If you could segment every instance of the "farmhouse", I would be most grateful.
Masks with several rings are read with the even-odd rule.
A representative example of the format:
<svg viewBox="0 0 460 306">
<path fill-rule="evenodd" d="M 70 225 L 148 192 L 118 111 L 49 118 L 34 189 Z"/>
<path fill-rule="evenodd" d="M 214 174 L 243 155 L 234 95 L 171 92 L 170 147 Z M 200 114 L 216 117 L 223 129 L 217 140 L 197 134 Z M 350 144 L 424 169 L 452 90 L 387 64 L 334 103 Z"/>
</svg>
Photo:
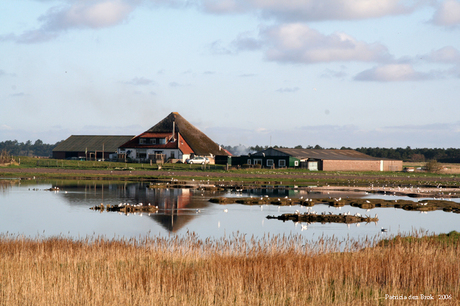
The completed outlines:
<svg viewBox="0 0 460 306">
<path fill-rule="evenodd" d="M 296 167 L 305 168 L 310 170 L 335 171 L 402 171 L 402 161 L 379 158 L 372 157 L 354 150 L 320 149 L 303 149 L 281 148 L 268 148 L 268 149 L 249 155 L 236 158 L 232 158 L 232 164 L 260 165 L 262 167 L 273 168 Z"/>
<path fill-rule="evenodd" d="M 178 112 L 172 112 L 166 117 L 151 128 L 143 133 L 131 139 L 118 147 L 118 159 L 129 159 L 135 161 L 144 162 L 150 160 L 157 162 L 184 162 L 189 158 L 196 156 L 200 156 L 207 157 L 210 163 L 214 163 L 215 156 L 220 155 L 227 156 L 231 154 L 227 151 L 223 149 L 197 128 L 184 119 Z"/>
<path fill-rule="evenodd" d="M 72 159 L 95 160 L 106 160 L 116 156 L 119 146 L 133 138 L 135 136 L 124 136 L 102 135 L 73 135 L 61 142 L 52 150 L 53 158 L 58 159 Z"/>
</svg>

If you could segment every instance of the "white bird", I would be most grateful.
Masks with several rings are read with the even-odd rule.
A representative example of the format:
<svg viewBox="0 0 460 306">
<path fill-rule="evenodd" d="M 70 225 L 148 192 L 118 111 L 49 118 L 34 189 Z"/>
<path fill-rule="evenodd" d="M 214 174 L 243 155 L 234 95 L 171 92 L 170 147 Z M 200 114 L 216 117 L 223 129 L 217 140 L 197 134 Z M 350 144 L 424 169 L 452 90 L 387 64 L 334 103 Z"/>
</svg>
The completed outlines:
<svg viewBox="0 0 460 306">
<path fill-rule="evenodd" d="M 301 231 L 306 230 L 308 229 L 307 225 L 302 224 L 301 227 Z"/>
<path fill-rule="evenodd" d="M 224 209 L 224 212 L 227 213 L 228 211 L 228 209 Z"/>
</svg>

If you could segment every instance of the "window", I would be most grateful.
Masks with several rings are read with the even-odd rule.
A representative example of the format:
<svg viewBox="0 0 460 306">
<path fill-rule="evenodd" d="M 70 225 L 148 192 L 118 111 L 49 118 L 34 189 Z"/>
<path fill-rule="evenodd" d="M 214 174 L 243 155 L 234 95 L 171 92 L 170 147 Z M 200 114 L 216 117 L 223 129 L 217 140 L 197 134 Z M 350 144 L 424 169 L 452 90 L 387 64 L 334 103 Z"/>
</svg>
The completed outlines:
<svg viewBox="0 0 460 306">
<path fill-rule="evenodd" d="M 247 159 L 247 164 L 250 165 L 251 165 L 251 159 Z"/>
<path fill-rule="evenodd" d="M 146 144 L 146 139 L 144 138 L 140 138 L 139 140 L 139 144 Z"/>
<path fill-rule="evenodd" d="M 156 138 L 152 138 L 151 140 L 150 138 L 150 143 L 152 144 L 156 144 Z"/>
<path fill-rule="evenodd" d="M 160 138 L 158 143 L 161 144 L 166 144 L 166 139 L 164 138 Z"/>
<path fill-rule="evenodd" d="M 296 160 L 294 163 L 295 167 L 298 167 L 299 165 L 299 161 Z"/>
<path fill-rule="evenodd" d="M 286 167 L 286 160 L 282 159 L 281 158 L 278 162 L 278 166 L 281 168 L 282 167 Z"/>
<path fill-rule="evenodd" d="M 266 162 L 267 167 L 273 167 L 274 162 L 273 159 L 267 159 Z"/>
<path fill-rule="evenodd" d="M 262 159 L 254 159 L 254 165 L 262 165 Z"/>
<path fill-rule="evenodd" d="M 136 153 L 136 157 L 141 159 L 145 159 L 147 155 L 146 152 L 146 150 L 137 150 Z"/>
</svg>

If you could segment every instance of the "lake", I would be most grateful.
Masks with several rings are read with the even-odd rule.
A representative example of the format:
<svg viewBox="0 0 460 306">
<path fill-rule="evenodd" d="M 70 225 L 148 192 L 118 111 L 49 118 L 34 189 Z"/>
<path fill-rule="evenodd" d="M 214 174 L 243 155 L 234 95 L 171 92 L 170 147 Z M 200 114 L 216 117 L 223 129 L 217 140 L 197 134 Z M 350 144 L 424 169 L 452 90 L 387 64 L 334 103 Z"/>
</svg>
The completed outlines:
<svg viewBox="0 0 460 306">
<path fill-rule="evenodd" d="M 286 235 L 299 234 L 310 240 L 317 240 L 320 236 L 333 237 L 339 239 L 385 236 L 422 230 L 431 233 L 446 233 L 454 230 L 460 231 L 460 215 L 448 212 L 434 211 L 423 213 L 392 208 L 375 208 L 368 211 L 357 207 L 345 206 L 337 209 L 324 204 L 316 205 L 311 209 L 317 213 L 326 212 L 338 213 L 347 212 L 373 215 L 378 214 L 379 219 L 378 223 L 342 224 L 327 224 L 313 223 L 304 228 L 299 224 L 271 219 L 266 219 L 267 215 L 279 215 L 283 213 L 304 212 L 309 209 L 298 205 L 280 207 L 275 205 L 252 206 L 236 204 L 221 205 L 208 202 L 210 198 L 219 196 L 238 197 L 253 195 L 288 196 L 293 198 L 307 195 L 306 191 L 292 190 L 254 190 L 250 193 L 209 192 L 187 189 L 153 189 L 144 183 L 109 183 L 59 180 L 49 181 L 24 180 L 18 181 L 0 179 L 0 234 L 22 235 L 33 238 L 40 237 L 62 236 L 76 239 L 97 235 L 111 239 L 143 237 L 147 235 L 167 237 L 194 232 L 200 239 L 229 237 L 237 233 L 249 237 L 262 237 L 268 235 Z M 122 203 L 149 203 L 159 206 L 159 212 L 150 214 L 126 214 L 114 212 L 102 212 L 89 209 L 102 203 L 107 206 Z M 414 199 L 403 197 L 377 195 L 358 193 L 345 195 L 331 192 L 330 197 L 348 196 L 352 197 L 392 199 Z M 54 186 L 59 186 L 59 191 L 49 191 Z M 324 195 L 307 194 L 311 197 L 324 197 Z M 381 227 L 387 228 L 388 232 L 382 234 Z M 452 201 L 459 202 L 459 198 Z"/>
</svg>

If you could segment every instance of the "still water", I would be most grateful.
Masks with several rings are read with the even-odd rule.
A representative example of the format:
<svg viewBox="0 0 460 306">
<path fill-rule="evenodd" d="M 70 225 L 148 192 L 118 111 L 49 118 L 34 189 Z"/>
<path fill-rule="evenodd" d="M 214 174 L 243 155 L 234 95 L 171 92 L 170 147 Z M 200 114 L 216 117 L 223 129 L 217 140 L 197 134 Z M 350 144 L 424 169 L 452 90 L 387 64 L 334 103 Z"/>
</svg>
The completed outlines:
<svg viewBox="0 0 460 306">
<path fill-rule="evenodd" d="M 64 236 L 77 239 L 95 235 L 110 238 L 123 238 L 142 237 L 147 235 L 168 237 L 176 235 L 185 235 L 189 232 L 194 232 L 201 239 L 229 237 L 236 233 L 251 237 L 261 237 L 268 235 L 283 235 L 299 234 L 310 240 L 315 240 L 322 236 L 340 239 L 384 236 L 423 230 L 432 233 L 446 233 L 453 230 L 460 231 L 460 215 L 441 211 L 435 211 L 424 213 L 391 208 L 377 208 L 368 210 L 347 206 L 336 208 L 320 204 L 311 209 L 317 213 L 326 212 L 338 213 L 343 212 L 359 213 L 373 216 L 378 213 L 379 223 L 341 224 L 324 224 L 316 223 L 308 224 L 306 229 L 299 224 L 271 219 L 266 219 L 267 215 L 279 215 L 283 213 L 292 213 L 298 210 L 302 213 L 309 209 L 297 205 L 280 207 L 274 205 L 252 206 L 236 204 L 223 205 L 210 203 L 209 198 L 220 196 L 234 197 L 249 196 L 248 194 L 213 192 L 185 189 L 151 189 L 148 184 L 138 183 L 90 183 L 86 181 L 21 181 L 13 183 L 11 179 L 0 184 L 0 233 L 36 237 Z M 122 203 L 149 203 L 160 206 L 158 213 L 148 214 L 129 214 L 94 211 L 89 208 L 101 204 L 110 205 Z M 284 190 L 280 191 L 254 190 L 252 195 L 288 196 L 293 198 L 307 195 L 301 191 Z M 341 196 L 394 199 L 409 199 L 404 197 L 356 194 L 331 194 L 332 198 Z M 46 190 L 59 185 L 59 191 Z M 324 197 L 324 195 L 308 194 L 309 197 Z M 388 232 L 382 234 L 381 227 L 387 228 Z"/>
</svg>

